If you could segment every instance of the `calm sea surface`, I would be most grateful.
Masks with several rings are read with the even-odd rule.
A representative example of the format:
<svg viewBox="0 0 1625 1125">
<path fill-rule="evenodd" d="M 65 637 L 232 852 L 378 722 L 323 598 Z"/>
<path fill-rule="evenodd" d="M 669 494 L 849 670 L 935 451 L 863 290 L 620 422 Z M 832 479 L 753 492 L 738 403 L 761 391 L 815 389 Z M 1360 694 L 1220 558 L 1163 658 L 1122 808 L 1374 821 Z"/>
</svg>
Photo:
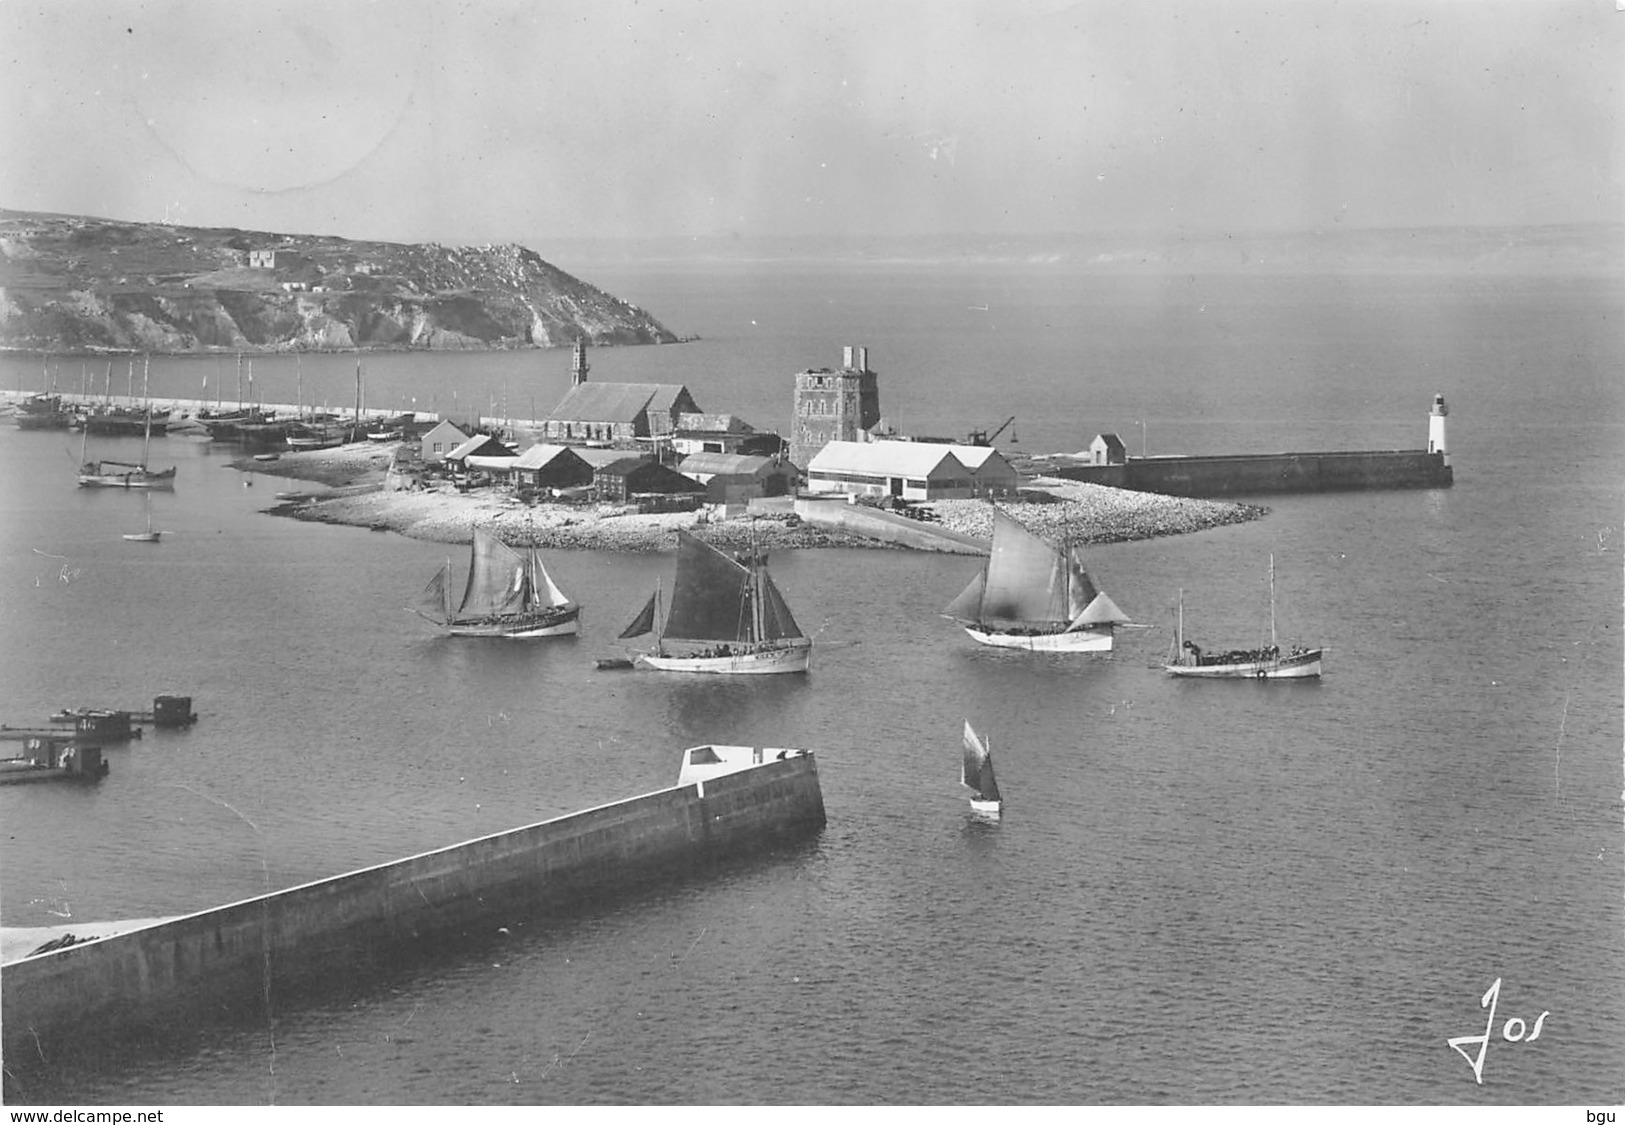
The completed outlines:
<svg viewBox="0 0 1625 1125">
<path fill-rule="evenodd" d="M 840 361 L 842 344 L 867 344 L 888 419 L 909 432 L 957 435 L 1016 417 L 1006 436 L 1018 451 L 1076 451 L 1105 429 L 1152 453 L 1423 447 L 1432 394 L 1449 399 L 1454 489 L 1265 498 L 1266 519 L 1196 535 L 1094 548 L 1093 576 L 1139 622 L 1108 657 L 1042 657 L 982 649 L 937 614 L 977 569 L 974 559 L 835 549 L 774 556 L 776 580 L 817 644 L 810 676 L 729 681 L 591 670 L 672 557 L 556 553 L 548 567 L 586 610 L 580 639 L 510 644 L 446 638 L 403 609 L 449 552 L 445 546 L 261 515 L 282 483 L 226 469 L 229 453 L 180 436 L 154 443 L 154 461 L 179 465 L 176 491 L 150 497 L 159 546 L 123 542 L 146 521 L 143 497 L 74 487 L 78 437 L 0 428 L 0 723 L 31 725 L 63 705 L 146 707 L 162 691 L 193 696 L 200 723 L 113 749 L 104 784 L 0 788 L 0 917 L 18 927 L 188 912 L 672 784 L 681 747 L 712 740 L 816 749 L 830 822 L 807 846 L 551 919 L 515 919 L 508 932 L 240 1027 L 137 1048 L 93 1071 L 31 1078 L 12 1100 L 65 1103 L 1279 1102 L 1582 1103 L 1625 1101 L 1621 795 L 1625 286 L 1618 278 L 1459 275 L 1104 277 L 1045 269 L 666 265 L 593 270 L 561 262 L 700 342 L 591 352 L 595 380 L 685 382 L 702 407 L 785 430 L 794 372 Z M 546 412 L 568 385 L 567 352 L 366 357 L 367 406 L 527 416 Z M 1267 567 L 1275 554 L 1281 642 L 1327 645 L 1325 679 L 1310 684 L 1178 683 L 1158 671 L 1181 587 L 1190 635 L 1222 648 L 1256 644 L 1267 628 Z M 253 399 L 352 404 L 354 358 L 255 359 Z M 991 736 L 1008 811 L 999 825 L 972 822 L 958 779 L 958 735 L 966 717 Z M 234 360 L 154 359 L 154 396 L 238 398 Z M 1503 982 L 1481 1084 L 1446 1039 L 1484 1032 L 1481 996 Z M 106 363 L 52 360 L 58 387 L 105 386 Z M 0 387 L 41 388 L 40 361 L 4 361 Z M 1547 1012 L 1537 1041 L 1501 1035 Z"/>
</svg>

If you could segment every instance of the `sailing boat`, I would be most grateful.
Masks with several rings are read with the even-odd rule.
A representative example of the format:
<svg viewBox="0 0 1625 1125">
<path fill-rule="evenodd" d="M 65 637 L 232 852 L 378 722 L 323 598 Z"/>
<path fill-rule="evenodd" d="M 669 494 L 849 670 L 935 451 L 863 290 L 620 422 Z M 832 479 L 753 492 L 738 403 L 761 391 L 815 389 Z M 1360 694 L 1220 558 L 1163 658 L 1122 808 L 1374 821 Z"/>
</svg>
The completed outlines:
<svg viewBox="0 0 1625 1125">
<path fill-rule="evenodd" d="M 1048 652 L 1092 652 L 1111 651 L 1115 626 L 1130 621 L 1108 596 L 1097 589 L 1082 566 L 1078 547 L 1062 552 L 995 508 L 993 541 L 988 564 L 940 615 L 960 623 L 972 638 L 985 645 Z"/>
<path fill-rule="evenodd" d="M 449 629 L 452 635 L 521 638 L 573 635 L 578 632 L 580 607 L 565 596 L 548 574 L 534 546 L 521 553 L 507 546 L 495 534 L 477 527 L 473 531 L 470 569 L 460 605 L 452 608 L 451 563 L 447 560 L 425 589 L 420 603 L 431 612 L 414 607 L 414 612 Z"/>
<path fill-rule="evenodd" d="M 1322 649 L 1294 646 L 1288 654 L 1282 655 L 1276 638 L 1274 560 L 1271 554 L 1269 571 L 1270 593 L 1270 644 L 1266 647 L 1254 650 L 1233 650 L 1222 653 L 1205 653 L 1198 645 L 1185 639 L 1183 629 L 1183 590 L 1180 595 L 1176 630 L 1165 668 L 1168 673 L 1184 677 L 1275 679 L 1315 678 L 1320 676 Z"/>
<path fill-rule="evenodd" d="M 148 464 L 152 426 L 152 413 L 149 400 L 145 412 L 146 419 L 141 462 L 133 463 L 110 460 L 91 461 L 84 459 L 90 430 L 87 425 L 82 443 L 81 466 L 78 476 L 78 484 L 82 487 L 107 487 L 161 489 L 173 489 L 176 470 L 173 466 L 164 470 L 150 470 Z M 147 370 L 144 368 L 144 399 L 147 399 Z"/>
<path fill-rule="evenodd" d="M 152 523 L 150 491 L 145 495 L 146 503 L 146 530 L 142 532 L 123 534 L 122 538 L 127 541 L 142 542 L 159 542 L 162 532 L 154 529 Z"/>
<path fill-rule="evenodd" d="M 765 556 L 755 549 L 741 560 L 728 555 L 679 528 L 677 570 L 670 608 L 661 622 L 661 591 L 658 587 L 635 620 L 619 635 L 624 640 L 655 631 L 655 649 L 638 657 L 637 662 L 657 670 L 726 674 L 804 673 L 809 667 L 812 640 L 803 635 L 766 568 Z"/>
<path fill-rule="evenodd" d="M 1001 814 L 1002 798 L 996 782 L 989 748 L 977 735 L 967 719 L 963 734 L 964 753 L 961 782 L 974 793 L 970 800 L 971 809 L 975 813 L 996 818 Z"/>
</svg>

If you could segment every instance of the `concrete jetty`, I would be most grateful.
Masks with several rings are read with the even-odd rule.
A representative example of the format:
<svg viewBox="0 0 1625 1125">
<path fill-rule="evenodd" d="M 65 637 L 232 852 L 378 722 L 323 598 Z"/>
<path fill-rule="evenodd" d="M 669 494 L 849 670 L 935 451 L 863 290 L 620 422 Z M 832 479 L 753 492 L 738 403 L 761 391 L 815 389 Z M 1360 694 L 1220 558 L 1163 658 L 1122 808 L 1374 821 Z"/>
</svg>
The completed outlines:
<svg viewBox="0 0 1625 1125">
<path fill-rule="evenodd" d="M 1367 451 L 1150 457 L 1128 459 L 1124 464 L 1080 465 L 1051 461 L 1044 469 L 1049 475 L 1070 480 L 1181 497 L 1208 498 L 1299 492 L 1448 487 L 1453 483 L 1453 470 L 1441 453 L 1418 450 Z"/>
<path fill-rule="evenodd" d="M 618 891 L 654 875 L 697 871 L 711 860 L 745 854 L 764 842 L 798 839 L 820 831 L 826 819 L 814 756 L 799 750 L 710 747 L 717 763 L 673 787 L 242 901 L 39 953 L 0 966 L 6 1070 L 53 1063 L 109 1038 L 145 1028 L 185 1026 L 204 1018 L 263 1019 L 304 992 L 302 986 L 375 968 L 377 956 L 489 932 L 479 924 L 570 905 L 591 894 Z"/>
</svg>

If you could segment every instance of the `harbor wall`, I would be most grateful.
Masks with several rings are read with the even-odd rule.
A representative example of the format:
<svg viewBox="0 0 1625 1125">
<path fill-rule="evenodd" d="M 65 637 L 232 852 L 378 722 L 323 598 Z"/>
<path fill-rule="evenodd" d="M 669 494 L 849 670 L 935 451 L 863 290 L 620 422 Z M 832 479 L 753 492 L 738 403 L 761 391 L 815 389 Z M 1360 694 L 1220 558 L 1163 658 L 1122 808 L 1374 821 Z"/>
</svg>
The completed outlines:
<svg viewBox="0 0 1625 1125">
<path fill-rule="evenodd" d="M 1043 466 L 1045 475 L 1127 489 L 1179 496 L 1206 498 L 1267 493 L 1447 487 L 1453 483 L 1453 472 L 1441 453 L 1418 450 L 1397 450 L 1135 458 L 1115 465 L 1051 464 Z"/>
<path fill-rule="evenodd" d="M 795 513 L 807 523 L 835 531 L 857 535 L 913 549 L 961 554 L 987 555 L 991 547 L 987 541 L 949 529 L 847 502 L 844 497 L 840 501 L 799 498 L 795 502 Z"/>
<path fill-rule="evenodd" d="M 658 874 L 684 874 L 763 842 L 794 839 L 817 832 L 826 819 L 816 766 L 811 754 L 774 761 L 688 786 L 671 788 L 0 965 L 6 1060 L 34 1060 L 141 1027 L 185 1026 L 201 1018 L 265 1017 L 298 993 L 299 985 L 375 970 L 392 955 L 466 934 L 470 925 L 499 917 L 505 922 L 541 907 L 566 906 L 592 893 L 618 890 Z"/>
</svg>

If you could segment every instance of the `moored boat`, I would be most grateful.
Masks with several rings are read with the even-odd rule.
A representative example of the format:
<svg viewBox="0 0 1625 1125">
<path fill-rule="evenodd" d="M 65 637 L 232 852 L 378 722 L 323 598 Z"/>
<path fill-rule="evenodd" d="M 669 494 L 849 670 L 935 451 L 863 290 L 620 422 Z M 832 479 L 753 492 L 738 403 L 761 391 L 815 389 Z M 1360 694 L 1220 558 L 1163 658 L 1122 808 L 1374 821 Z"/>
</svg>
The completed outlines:
<svg viewBox="0 0 1625 1125">
<path fill-rule="evenodd" d="M 109 460 L 90 461 L 85 458 L 90 428 L 87 424 L 82 442 L 81 464 L 78 476 L 79 487 L 107 487 L 131 489 L 173 489 L 176 470 L 173 466 L 163 470 L 152 470 L 149 465 L 150 440 L 153 430 L 153 413 L 149 408 L 145 413 L 146 420 L 141 461 L 137 463 Z M 144 398 L 147 390 L 147 376 L 144 370 Z"/>
<path fill-rule="evenodd" d="M 1078 547 L 1060 550 L 995 508 L 993 540 L 988 563 L 941 615 L 959 623 L 972 638 L 985 645 L 1045 652 L 1104 652 L 1112 649 L 1115 627 L 1130 621 L 1108 596 L 1098 590 L 1083 567 Z"/>
<path fill-rule="evenodd" d="M 669 610 L 663 614 L 659 587 L 619 638 L 628 639 L 655 632 L 655 648 L 637 657 L 637 663 L 656 670 L 733 675 L 807 672 L 812 641 L 804 636 L 766 568 L 765 555 L 755 549 L 740 558 L 731 557 L 685 531 L 679 529 L 677 570 Z"/>
<path fill-rule="evenodd" d="M 65 408 L 59 395 L 38 395 L 17 405 L 14 418 L 18 428 L 28 430 L 51 429 L 68 429 L 74 417 L 73 413 Z"/>
</svg>

